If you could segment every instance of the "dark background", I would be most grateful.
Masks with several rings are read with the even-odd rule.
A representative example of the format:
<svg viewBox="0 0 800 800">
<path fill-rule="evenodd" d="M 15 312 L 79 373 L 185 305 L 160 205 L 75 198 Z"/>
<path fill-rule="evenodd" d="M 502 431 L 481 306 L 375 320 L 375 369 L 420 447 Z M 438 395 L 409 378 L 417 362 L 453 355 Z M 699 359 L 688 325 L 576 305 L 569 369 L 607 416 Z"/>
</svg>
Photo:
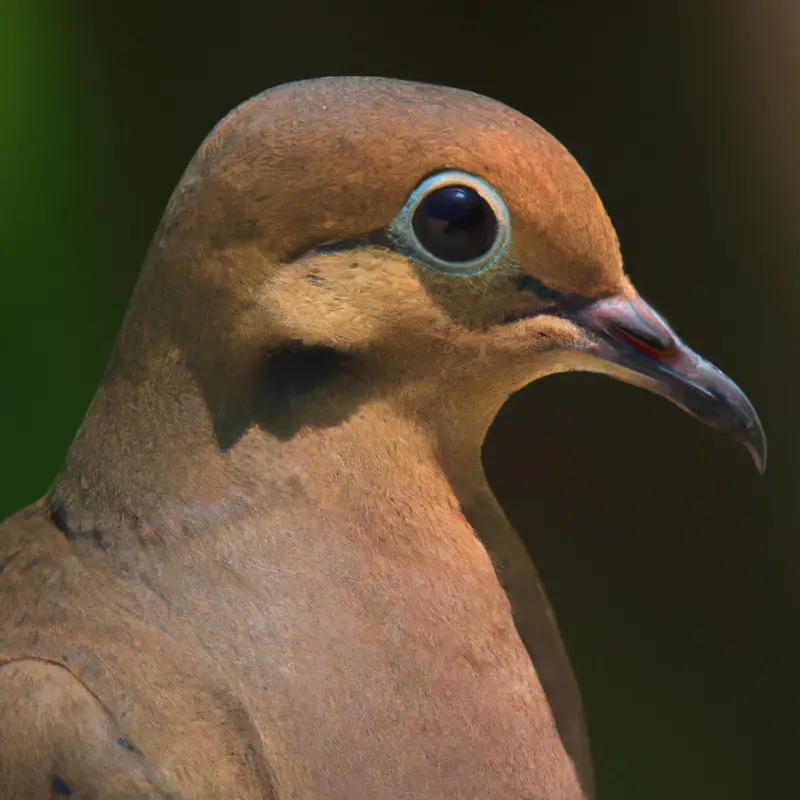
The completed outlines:
<svg viewBox="0 0 800 800">
<path fill-rule="evenodd" d="M 800 202 L 800 90 L 793 88 L 800 70 L 800 10 L 778 0 L 715 2 L 529 2 L 518 6 L 429 3 L 423 9 L 378 3 L 126 2 L 8 3 L 0 13 L 0 323 L 2 452 L 0 518 L 45 492 L 100 379 L 146 247 L 174 184 L 207 131 L 234 105 L 265 88 L 290 80 L 328 74 L 376 74 L 460 86 L 496 97 L 532 116 L 568 146 L 594 180 L 618 229 L 629 275 L 686 340 L 742 384 L 759 410 L 770 438 L 770 470 L 759 480 L 743 449 L 721 440 L 662 400 L 599 376 L 571 375 L 551 378 L 518 394 L 503 410 L 486 445 L 486 462 L 495 491 L 528 543 L 551 595 L 584 692 L 602 800 L 726 800 L 800 797 L 800 777 L 792 766 L 798 741 L 797 536 L 800 505 L 791 493 L 798 474 L 795 411 L 798 405 L 796 316 L 800 238 L 794 212 Z"/>
</svg>

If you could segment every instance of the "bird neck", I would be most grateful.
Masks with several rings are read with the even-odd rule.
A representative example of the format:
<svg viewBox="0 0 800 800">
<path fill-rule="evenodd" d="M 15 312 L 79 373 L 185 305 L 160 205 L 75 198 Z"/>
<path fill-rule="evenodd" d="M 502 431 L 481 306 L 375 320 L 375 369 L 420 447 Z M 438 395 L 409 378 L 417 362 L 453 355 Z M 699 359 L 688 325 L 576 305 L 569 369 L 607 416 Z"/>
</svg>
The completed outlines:
<svg viewBox="0 0 800 800">
<path fill-rule="evenodd" d="M 196 378 L 181 352 L 165 352 L 163 357 L 137 369 L 116 358 L 93 402 L 48 498 L 54 520 L 69 537 L 96 540 L 107 550 L 135 551 L 152 535 L 175 541 L 253 520 L 264 521 L 339 502 L 362 510 L 361 520 L 375 519 L 380 501 L 413 516 L 414 508 L 459 507 L 486 490 L 480 459 L 481 442 L 494 414 L 488 406 L 480 415 L 467 392 L 459 406 L 452 393 L 425 392 L 420 389 L 363 395 L 363 380 L 287 398 L 285 393 L 253 410 L 242 396 L 210 397 L 214 390 Z M 245 376 L 256 367 L 244 357 L 237 364 L 243 375 L 225 375 L 231 385 L 246 386 L 252 381 Z M 439 427 L 436 419 L 450 423 Z"/>
</svg>

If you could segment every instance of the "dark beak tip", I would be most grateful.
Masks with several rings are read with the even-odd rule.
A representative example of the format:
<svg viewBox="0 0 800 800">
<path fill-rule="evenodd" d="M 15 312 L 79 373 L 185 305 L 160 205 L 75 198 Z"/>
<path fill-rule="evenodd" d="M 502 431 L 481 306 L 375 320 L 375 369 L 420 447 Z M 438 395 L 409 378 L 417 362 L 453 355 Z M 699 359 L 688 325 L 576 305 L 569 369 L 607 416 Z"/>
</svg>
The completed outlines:
<svg viewBox="0 0 800 800">
<path fill-rule="evenodd" d="M 743 443 L 752 457 L 754 463 L 759 476 L 764 476 L 767 466 L 767 456 L 768 452 L 767 441 L 763 428 L 759 426 L 756 430 L 752 431 L 753 435 L 742 439 Z"/>
<path fill-rule="evenodd" d="M 716 430 L 730 439 L 741 444 L 746 448 L 752 459 L 759 476 L 764 476 L 767 467 L 768 445 L 766 434 L 760 419 L 752 404 L 743 392 L 731 382 L 726 388 L 733 391 L 734 402 L 722 403 L 720 408 L 727 411 L 727 424 Z M 715 427 L 712 420 L 710 426 Z"/>
<path fill-rule="evenodd" d="M 736 415 L 737 419 L 734 424 L 733 438 L 745 446 L 753 461 L 759 476 L 764 476 L 767 467 L 768 445 L 765 431 L 758 414 L 750 401 L 739 388 L 731 383 L 732 387 L 739 396 L 740 402 L 733 404 L 738 407 Z"/>
</svg>

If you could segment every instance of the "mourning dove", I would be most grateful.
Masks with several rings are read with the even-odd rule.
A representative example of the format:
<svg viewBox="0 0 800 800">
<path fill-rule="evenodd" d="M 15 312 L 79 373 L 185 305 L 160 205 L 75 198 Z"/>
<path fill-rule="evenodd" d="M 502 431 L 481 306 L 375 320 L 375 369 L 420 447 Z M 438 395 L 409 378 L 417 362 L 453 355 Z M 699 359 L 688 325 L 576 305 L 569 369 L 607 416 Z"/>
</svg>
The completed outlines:
<svg viewBox="0 0 800 800">
<path fill-rule="evenodd" d="M 763 470 L 767 443 L 755 412 L 740 388 L 683 344 L 663 319 L 640 298 L 623 272 L 615 231 L 590 181 L 566 150 L 533 121 L 497 102 L 466 91 L 383 79 L 329 78 L 284 85 L 249 100 L 223 119 L 201 146 L 174 192 L 148 254 L 105 377 L 48 496 L 4 522 L 0 541 L 0 785 L 3 798 L 210 798 L 334 800 L 576 800 L 595 796 L 578 690 L 536 571 L 487 486 L 480 462 L 481 443 L 496 413 L 510 394 L 539 377 L 567 370 L 599 371 L 661 394 L 707 424 L 745 444 Z"/>
</svg>

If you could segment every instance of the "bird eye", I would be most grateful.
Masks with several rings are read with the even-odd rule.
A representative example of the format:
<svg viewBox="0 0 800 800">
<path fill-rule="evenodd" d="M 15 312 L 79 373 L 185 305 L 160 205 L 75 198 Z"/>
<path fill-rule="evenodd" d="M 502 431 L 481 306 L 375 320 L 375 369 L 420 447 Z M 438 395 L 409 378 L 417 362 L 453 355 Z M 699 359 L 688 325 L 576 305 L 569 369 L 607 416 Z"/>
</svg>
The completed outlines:
<svg viewBox="0 0 800 800">
<path fill-rule="evenodd" d="M 457 263 L 475 260 L 485 255 L 493 246 L 497 232 L 497 220 L 490 205 L 471 187 L 458 185 L 442 187 L 428 194 L 419 204 L 412 218 L 412 228 L 420 244 L 434 256 L 444 261 Z"/>
<path fill-rule="evenodd" d="M 448 170 L 423 181 L 412 194 L 394 227 L 417 261 L 444 271 L 471 274 L 480 271 L 493 263 L 508 243 L 508 215 L 505 205 L 497 194 L 485 181 L 467 173 Z"/>
</svg>

